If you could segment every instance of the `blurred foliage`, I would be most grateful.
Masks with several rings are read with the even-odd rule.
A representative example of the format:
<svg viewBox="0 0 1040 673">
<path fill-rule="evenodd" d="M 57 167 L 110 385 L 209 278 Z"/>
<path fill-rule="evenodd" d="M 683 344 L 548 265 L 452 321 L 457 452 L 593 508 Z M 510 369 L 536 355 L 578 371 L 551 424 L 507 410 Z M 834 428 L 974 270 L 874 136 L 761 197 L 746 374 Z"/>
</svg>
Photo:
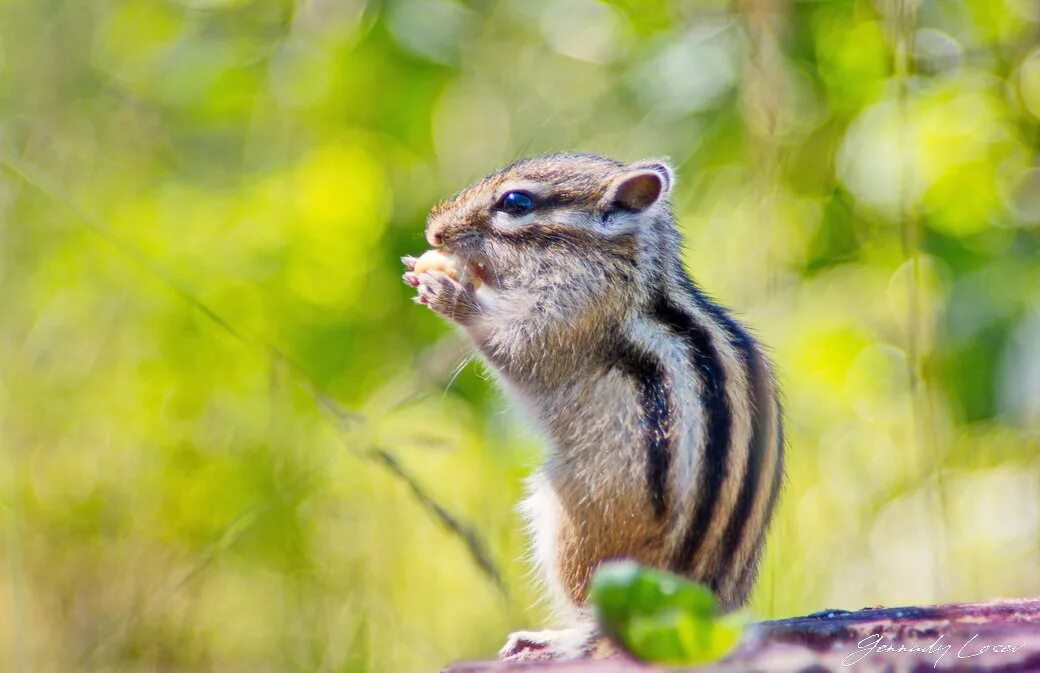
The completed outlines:
<svg viewBox="0 0 1040 673">
<path fill-rule="evenodd" d="M 1028 0 L 654 2 L 439 0 L 0 0 L 0 554 L 0 670 L 429 671 L 451 659 L 491 654 L 511 628 L 539 626 L 546 616 L 523 560 L 523 534 L 512 510 L 539 448 L 447 325 L 411 302 L 397 257 L 422 251 L 424 213 L 440 198 L 515 156 L 557 149 L 589 150 L 628 159 L 669 154 L 679 171 L 676 207 L 687 241 L 686 261 L 702 285 L 739 311 L 774 352 L 785 390 L 790 442 L 788 481 L 751 609 L 760 618 L 822 609 L 1040 594 L 1040 84 L 1040 11 Z M 501 593 L 414 487 L 480 533 L 510 590 Z M 379 455 L 390 455 L 414 483 L 403 481 Z"/>
<path fill-rule="evenodd" d="M 676 664 L 690 664 L 717 660 L 727 655 L 737 645 L 742 629 L 740 617 L 734 614 L 721 617 L 714 596 L 708 588 L 672 574 L 642 567 L 631 561 L 606 563 L 598 570 L 591 583 L 590 597 L 595 608 L 598 622 L 605 633 L 630 653 L 643 660 Z"/>
</svg>

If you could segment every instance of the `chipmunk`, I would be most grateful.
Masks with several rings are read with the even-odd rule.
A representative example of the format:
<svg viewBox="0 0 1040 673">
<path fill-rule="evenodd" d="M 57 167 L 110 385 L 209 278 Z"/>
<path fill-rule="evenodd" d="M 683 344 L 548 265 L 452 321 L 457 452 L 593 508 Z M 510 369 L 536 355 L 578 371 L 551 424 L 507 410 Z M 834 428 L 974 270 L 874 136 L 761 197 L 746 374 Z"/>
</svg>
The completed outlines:
<svg viewBox="0 0 1040 673">
<path fill-rule="evenodd" d="M 420 259 L 406 256 L 404 280 L 419 291 L 416 300 L 463 328 L 503 385 L 539 425 L 552 446 L 542 467 L 529 481 L 529 493 L 522 507 L 530 527 L 534 559 L 567 612 L 567 629 L 513 633 L 499 654 L 503 659 L 568 658 L 590 654 L 602 643 L 586 600 L 591 576 L 603 561 L 625 558 L 683 575 L 710 587 L 725 610 L 744 604 L 754 581 L 765 535 L 781 486 L 783 470 L 782 411 L 770 361 L 743 326 L 695 285 L 680 262 L 680 238 L 669 202 L 675 173 L 664 161 L 651 160 L 628 164 L 595 155 L 560 153 L 521 160 L 489 175 L 433 208 L 427 222 L 426 239 L 439 250 Z"/>
</svg>

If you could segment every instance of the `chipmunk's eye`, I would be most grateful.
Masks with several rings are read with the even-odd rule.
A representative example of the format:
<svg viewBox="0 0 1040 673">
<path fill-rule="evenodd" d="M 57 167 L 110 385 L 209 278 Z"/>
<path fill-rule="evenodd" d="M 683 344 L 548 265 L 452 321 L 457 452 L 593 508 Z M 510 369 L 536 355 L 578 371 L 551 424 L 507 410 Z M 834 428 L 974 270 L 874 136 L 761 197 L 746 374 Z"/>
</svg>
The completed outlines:
<svg viewBox="0 0 1040 673">
<path fill-rule="evenodd" d="M 532 196 L 526 192 L 520 191 L 511 191 L 504 194 L 496 205 L 496 209 L 511 215 L 517 216 L 526 214 L 534 210 L 535 206 L 535 202 Z"/>
</svg>

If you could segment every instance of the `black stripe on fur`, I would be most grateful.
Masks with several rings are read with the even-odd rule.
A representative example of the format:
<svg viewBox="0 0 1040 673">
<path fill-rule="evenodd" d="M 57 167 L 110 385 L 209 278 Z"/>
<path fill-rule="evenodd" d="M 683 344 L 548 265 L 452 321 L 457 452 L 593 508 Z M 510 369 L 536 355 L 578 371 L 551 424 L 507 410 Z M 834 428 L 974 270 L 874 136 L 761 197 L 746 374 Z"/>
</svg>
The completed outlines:
<svg viewBox="0 0 1040 673">
<path fill-rule="evenodd" d="M 617 347 L 616 360 L 622 372 L 632 380 L 638 392 L 639 422 L 643 433 L 646 456 L 646 476 L 650 498 L 656 516 L 661 519 L 667 511 L 667 478 L 671 459 L 670 442 L 673 420 L 668 381 L 663 366 L 657 357 L 632 342 L 624 340 Z"/>
<path fill-rule="evenodd" d="M 727 379 L 719 354 L 707 329 L 684 310 L 669 299 L 665 293 L 660 292 L 651 307 L 654 319 L 686 342 L 689 361 L 701 382 L 701 398 L 706 420 L 706 435 L 705 450 L 696 488 L 698 494 L 696 503 L 676 558 L 676 569 L 687 569 L 701 547 L 714 516 L 728 470 L 727 463 L 732 425 L 732 414 L 726 394 Z"/>
<path fill-rule="evenodd" d="M 747 532 L 748 522 L 760 488 L 762 472 L 768 450 L 767 444 L 769 435 L 768 416 L 773 403 L 769 398 L 765 367 L 752 338 L 730 318 L 727 328 L 739 351 L 748 379 L 748 393 L 752 416 L 752 430 L 745 474 L 733 512 L 724 532 L 721 550 L 720 571 L 725 572 L 730 570 L 734 558 Z M 757 535 L 757 531 L 751 531 L 751 535 Z"/>
<path fill-rule="evenodd" d="M 771 476 L 769 497 L 763 514 L 761 526 L 757 534 L 754 555 L 740 572 L 740 576 L 735 585 L 737 589 L 747 591 L 757 572 L 762 547 L 781 492 L 783 487 L 785 441 L 783 426 L 783 413 L 782 406 L 777 399 L 775 405 L 777 436 L 775 449 L 777 453 L 776 464 Z"/>
</svg>

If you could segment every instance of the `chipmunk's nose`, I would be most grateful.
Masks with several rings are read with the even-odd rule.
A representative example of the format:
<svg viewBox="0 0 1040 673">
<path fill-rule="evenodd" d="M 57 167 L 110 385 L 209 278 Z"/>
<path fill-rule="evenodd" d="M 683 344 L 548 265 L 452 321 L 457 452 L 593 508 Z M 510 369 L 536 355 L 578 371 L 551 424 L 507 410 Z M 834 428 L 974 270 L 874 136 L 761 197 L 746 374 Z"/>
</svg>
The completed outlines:
<svg viewBox="0 0 1040 673">
<path fill-rule="evenodd" d="M 432 246 L 437 247 L 451 244 L 453 240 L 473 231 L 480 226 L 478 217 L 471 212 L 454 209 L 447 212 L 435 212 L 428 218 L 425 232 L 428 243 Z"/>
<path fill-rule="evenodd" d="M 429 219 L 426 229 L 426 236 L 428 243 L 432 246 L 438 247 L 446 243 L 451 237 L 451 218 L 442 216 Z"/>
</svg>

